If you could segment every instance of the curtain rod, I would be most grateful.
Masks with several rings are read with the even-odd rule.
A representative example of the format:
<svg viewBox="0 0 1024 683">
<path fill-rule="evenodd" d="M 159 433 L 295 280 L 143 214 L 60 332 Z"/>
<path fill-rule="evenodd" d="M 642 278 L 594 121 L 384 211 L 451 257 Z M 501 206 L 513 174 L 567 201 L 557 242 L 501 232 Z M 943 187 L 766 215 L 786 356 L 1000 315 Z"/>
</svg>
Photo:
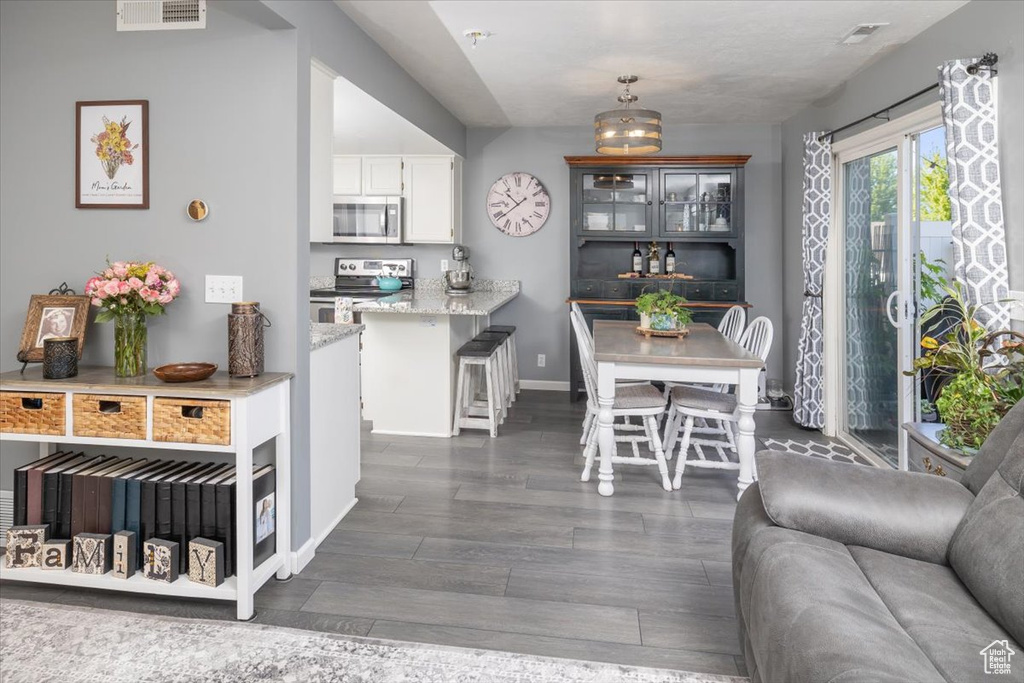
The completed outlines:
<svg viewBox="0 0 1024 683">
<path fill-rule="evenodd" d="M 824 133 L 816 138 L 820 143 L 837 134 L 871 119 L 879 118 L 884 114 L 886 120 L 889 120 L 889 114 L 890 110 L 904 104 L 940 87 L 938 82 L 917 92 L 875 112 L 850 123 Z"/>
</svg>

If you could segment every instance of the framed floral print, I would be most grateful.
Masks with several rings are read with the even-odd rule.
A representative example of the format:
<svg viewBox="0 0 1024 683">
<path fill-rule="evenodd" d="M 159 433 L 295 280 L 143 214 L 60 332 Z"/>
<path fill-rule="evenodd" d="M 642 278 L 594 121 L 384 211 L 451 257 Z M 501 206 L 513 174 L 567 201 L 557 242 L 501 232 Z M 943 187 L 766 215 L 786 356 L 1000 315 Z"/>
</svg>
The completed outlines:
<svg viewBox="0 0 1024 683">
<path fill-rule="evenodd" d="M 112 101 L 81 101 L 76 103 L 76 208 L 114 208 L 149 209 L 148 162 L 148 100 L 116 100 Z"/>
</svg>

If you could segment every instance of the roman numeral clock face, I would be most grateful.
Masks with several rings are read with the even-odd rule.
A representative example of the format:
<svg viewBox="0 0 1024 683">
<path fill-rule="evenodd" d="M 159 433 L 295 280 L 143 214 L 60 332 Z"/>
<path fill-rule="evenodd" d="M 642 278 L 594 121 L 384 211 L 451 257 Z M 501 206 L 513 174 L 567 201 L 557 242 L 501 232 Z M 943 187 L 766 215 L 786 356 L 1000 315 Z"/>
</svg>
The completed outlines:
<svg viewBox="0 0 1024 683">
<path fill-rule="evenodd" d="M 541 228 L 548 218 L 550 207 L 550 197 L 540 181 L 530 174 L 521 172 L 513 172 L 500 177 L 491 187 L 487 196 L 487 211 L 492 224 L 501 231 L 510 236 L 520 237 L 532 234 Z"/>
</svg>

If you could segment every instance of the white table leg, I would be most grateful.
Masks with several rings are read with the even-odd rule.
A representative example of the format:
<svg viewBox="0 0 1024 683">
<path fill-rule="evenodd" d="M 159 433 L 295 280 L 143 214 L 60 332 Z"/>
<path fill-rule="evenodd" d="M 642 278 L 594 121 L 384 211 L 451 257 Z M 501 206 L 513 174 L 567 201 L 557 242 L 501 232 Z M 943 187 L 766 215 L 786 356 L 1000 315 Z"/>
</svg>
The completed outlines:
<svg viewBox="0 0 1024 683">
<path fill-rule="evenodd" d="M 282 560 L 282 565 L 276 573 L 276 578 L 281 580 L 288 579 L 292 574 L 291 559 L 291 487 L 290 424 L 290 383 L 284 383 L 279 387 L 281 431 L 275 438 L 276 506 L 276 532 L 277 554 Z"/>
<path fill-rule="evenodd" d="M 599 405 L 598 422 L 598 441 L 600 453 L 599 481 L 598 492 L 604 496 L 611 496 L 614 492 L 612 458 L 614 449 L 613 410 L 615 394 L 614 363 L 602 362 L 598 364 L 598 401 Z"/>
<path fill-rule="evenodd" d="M 757 388 L 759 369 L 740 369 L 739 384 L 737 388 L 738 408 L 739 417 L 738 424 L 738 433 L 736 445 L 740 464 L 737 499 L 753 481 L 754 453 L 756 448 L 755 441 L 755 426 L 754 415 L 756 410 L 757 396 Z"/>
<path fill-rule="evenodd" d="M 232 407 L 235 433 L 236 491 L 236 593 L 237 619 L 248 620 L 253 616 L 254 609 L 253 590 L 253 529 L 255 516 L 252 485 L 252 467 L 253 457 L 249 431 L 248 405 L 246 400 L 235 400 Z"/>
</svg>

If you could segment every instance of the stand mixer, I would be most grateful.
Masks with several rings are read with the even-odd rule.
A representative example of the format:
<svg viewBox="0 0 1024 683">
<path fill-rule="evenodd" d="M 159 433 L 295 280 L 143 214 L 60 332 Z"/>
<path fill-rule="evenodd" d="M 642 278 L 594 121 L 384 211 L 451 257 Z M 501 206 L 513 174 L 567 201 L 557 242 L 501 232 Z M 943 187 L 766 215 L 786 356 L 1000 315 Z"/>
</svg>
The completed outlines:
<svg viewBox="0 0 1024 683">
<path fill-rule="evenodd" d="M 445 285 L 445 294 L 450 295 L 465 295 L 471 292 L 473 277 L 473 270 L 469 263 L 469 248 L 462 245 L 456 245 L 451 252 L 455 264 L 453 268 L 446 270 L 442 273 L 442 279 Z"/>
</svg>

